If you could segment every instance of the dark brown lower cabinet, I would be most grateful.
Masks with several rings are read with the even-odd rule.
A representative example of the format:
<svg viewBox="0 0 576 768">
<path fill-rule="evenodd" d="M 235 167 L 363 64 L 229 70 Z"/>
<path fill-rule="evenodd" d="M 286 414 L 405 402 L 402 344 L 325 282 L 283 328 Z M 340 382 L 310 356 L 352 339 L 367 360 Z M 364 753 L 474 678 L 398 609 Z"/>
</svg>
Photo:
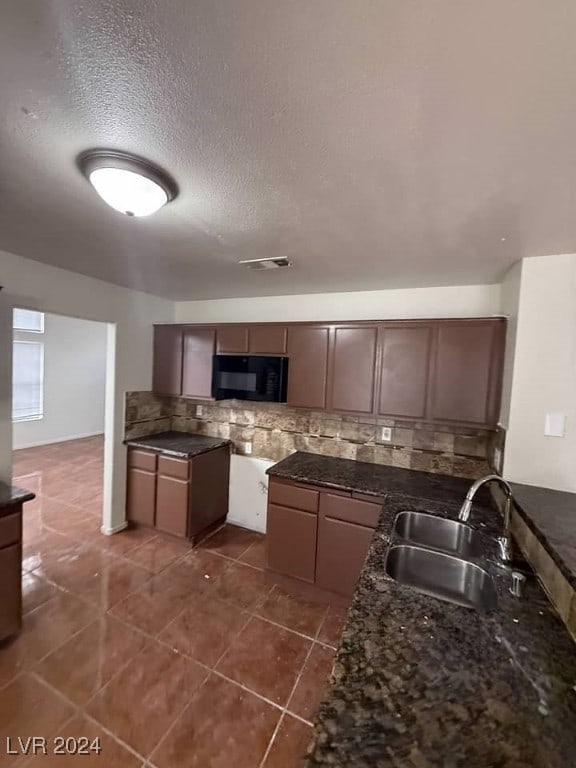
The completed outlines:
<svg viewBox="0 0 576 768">
<path fill-rule="evenodd" d="M 225 446 L 188 459 L 180 459 L 169 456 L 159 455 L 152 451 L 130 448 L 128 454 L 127 511 L 128 520 L 178 537 L 190 539 L 193 543 L 214 527 L 225 520 L 228 510 L 228 499 L 230 452 L 229 446 Z"/>
<path fill-rule="evenodd" d="M 0 640 L 18 632 L 21 627 L 22 606 L 21 587 L 21 571 L 22 557 L 21 543 L 0 549 Z"/>
<path fill-rule="evenodd" d="M 0 516 L 0 640 L 9 637 L 20 630 L 22 622 L 22 593 L 21 580 L 22 558 L 22 504 L 11 509 L 10 514 Z"/>
<path fill-rule="evenodd" d="M 352 493 L 333 493 L 272 478 L 270 482 L 267 527 L 268 567 L 270 571 L 314 584 L 319 588 L 345 596 L 351 596 L 354 591 L 382 510 L 382 501 L 370 501 L 354 497 Z"/>
<path fill-rule="evenodd" d="M 294 577 L 310 583 L 314 583 L 315 576 L 317 526 L 317 514 L 310 512 L 269 504 L 267 515 L 267 541 L 268 563 L 269 569 L 277 573 Z"/>
</svg>

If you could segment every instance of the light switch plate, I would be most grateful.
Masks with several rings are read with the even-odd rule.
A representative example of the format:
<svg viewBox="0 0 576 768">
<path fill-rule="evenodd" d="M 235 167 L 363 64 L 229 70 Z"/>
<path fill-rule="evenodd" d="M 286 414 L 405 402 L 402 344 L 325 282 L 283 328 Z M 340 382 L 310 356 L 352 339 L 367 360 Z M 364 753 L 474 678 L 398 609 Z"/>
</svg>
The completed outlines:
<svg viewBox="0 0 576 768">
<path fill-rule="evenodd" d="M 381 440 L 389 442 L 392 438 L 392 429 L 389 427 L 382 427 L 381 432 Z"/>
<path fill-rule="evenodd" d="M 197 405 L 196 408 L 196 416 L 198 416 L 199 417 L 203 415 L 203 406 L 201 405 Z"/>
<path fill-rule="evenodd" d="M 245 442 L 244 445 L 244 454 L 247 455 L 251 455 L 252 453 L 252 443 L 250 442 Z"/>
<path fill-rule="evenodd" d="M 565 433 L 565 414 L 562 412 L 550 412 L 546 414 L 544 434 L 547 436 L 564 437 Z"/>
</svg>

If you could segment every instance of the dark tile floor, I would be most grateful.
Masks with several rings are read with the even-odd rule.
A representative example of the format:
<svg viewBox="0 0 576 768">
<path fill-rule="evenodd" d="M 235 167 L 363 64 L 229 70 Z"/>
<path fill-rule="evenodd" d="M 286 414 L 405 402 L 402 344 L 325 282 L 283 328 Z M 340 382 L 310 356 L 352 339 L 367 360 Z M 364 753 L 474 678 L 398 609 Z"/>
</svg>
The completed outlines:
<svg viewBox="0 0 576 768">
<path fill-rule="evenodd" d="M 344 617 L 342 609 L 311 602 L 271 584 L 264 575 L 265 537 L 227 525 L 197 548 L 142 530 L 129 530 L 108 538 L 100 533 L 103 440 L 93 438 L 15 452 L 15 482 L 36 492 L 38 498 L 25 506 L 23 571 L 24 627 L 19 637 L 0 646 L 0 746 L 7 736 L 64 736 L 101 738 L 102 753 L 72 757 L 8 756 L 3 745 L 0 751 L 0 766 L 58 766 L 75 762 L 82 766 L 181 768 L 298 768 L 302 765 L 316 708 L 325 688 Z"/>
</svg>

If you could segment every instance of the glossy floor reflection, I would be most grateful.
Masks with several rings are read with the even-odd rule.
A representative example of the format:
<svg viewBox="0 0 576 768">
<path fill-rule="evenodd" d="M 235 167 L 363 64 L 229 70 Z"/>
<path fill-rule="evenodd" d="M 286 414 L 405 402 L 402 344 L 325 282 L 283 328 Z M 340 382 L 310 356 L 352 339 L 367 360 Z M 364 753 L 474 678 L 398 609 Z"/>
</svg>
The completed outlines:
<svg viewBox="0 0 576 768">
<path fill-rule="evenodd" d="M 24 628 L 16 639 L 0 645 L 0 736 L 46 736 L 50 755 L 8 755 L 1 745 L 0 766 L 70 765 L 175 768 L 301 768 L 311 733 L 311 722 L 326 684 L 344 617 L 343 610 L 310 602 L 270 584 L 264 575 L 265 537 L 228 525 L 197 548 L 141 530 L 129 530 L 108 538 L 101 533 L 103 442 L 99 437 L 14 452 L 14 482 L 37 493 L 37 499 L 25 505 L 23 561 Z M 54 736 L 100 738 L 102 751 L 73 757 L 53 755 Z"/>
</svg>

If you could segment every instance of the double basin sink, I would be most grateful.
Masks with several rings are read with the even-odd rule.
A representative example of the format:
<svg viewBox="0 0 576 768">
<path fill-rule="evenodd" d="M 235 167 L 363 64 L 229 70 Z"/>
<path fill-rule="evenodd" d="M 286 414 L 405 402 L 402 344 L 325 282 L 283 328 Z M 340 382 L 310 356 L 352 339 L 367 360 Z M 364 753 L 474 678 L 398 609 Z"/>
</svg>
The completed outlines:
<svg viewBox="0 0 576 768">
<path fill-rule="evenodd" d="M 473 561 L 482 557 L 486 550 L 486 536 L 475 531 L 463 523 L 420 512 L 404 511 L 397 514 L 392 531 L 392 541 L 386 557 L 385 570 L 390 577 L 399 583 L 436 598 L 470 608 L 486 612 L 495 610 L 498 602 L 494 579 L 485 569 Z"/>
</svg>

